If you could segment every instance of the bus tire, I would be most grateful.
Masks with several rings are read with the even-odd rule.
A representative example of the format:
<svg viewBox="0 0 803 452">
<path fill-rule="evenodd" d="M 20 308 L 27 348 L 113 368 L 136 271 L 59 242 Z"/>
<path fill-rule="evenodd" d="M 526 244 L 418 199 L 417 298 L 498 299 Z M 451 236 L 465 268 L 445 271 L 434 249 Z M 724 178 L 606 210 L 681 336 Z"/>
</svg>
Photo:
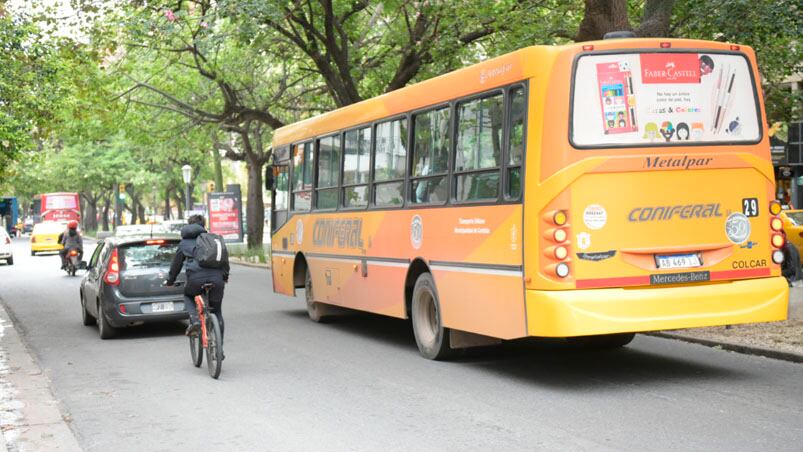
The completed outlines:
<svg viewBox="0 0 803 452">
<path fill-rule="evenodd" d="M 440 304 L 434 280 L 430 273 L 422 273 L 418 278 L 415 284 L 412 295 L 411 315 L 415 339 L 421 355 L 428 359 L 435 360 L 441 360 L 447 358 L 452 352 L 450 345 L 450 332 L 448 328 L 443 327 Z"/>
<path fill-rule="evenodd" d="M 313 286 L 310 269 L 307 266 L 305 276 L 305 297 L 308 316 L 313 321 L 317 323 L 325 323 L 330 319 L 331 315 L 329 307 L 325 304 L 314 300 L 314 295 Z"/>
</svg>

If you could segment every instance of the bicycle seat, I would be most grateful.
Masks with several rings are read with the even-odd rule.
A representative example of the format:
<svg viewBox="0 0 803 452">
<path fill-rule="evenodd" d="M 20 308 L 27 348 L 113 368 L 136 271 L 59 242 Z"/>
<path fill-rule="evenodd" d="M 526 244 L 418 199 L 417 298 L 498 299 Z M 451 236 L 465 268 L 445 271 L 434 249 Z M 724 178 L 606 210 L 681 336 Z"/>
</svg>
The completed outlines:
<svg viewBox="0 0 803 452">
<path fill-rule="evenodd" d="M 201 286 L 202 290 L 207 291 L 205 290 L 210 290 L 216 286 L 212 283 L 206 283 Z"/>
</svg>

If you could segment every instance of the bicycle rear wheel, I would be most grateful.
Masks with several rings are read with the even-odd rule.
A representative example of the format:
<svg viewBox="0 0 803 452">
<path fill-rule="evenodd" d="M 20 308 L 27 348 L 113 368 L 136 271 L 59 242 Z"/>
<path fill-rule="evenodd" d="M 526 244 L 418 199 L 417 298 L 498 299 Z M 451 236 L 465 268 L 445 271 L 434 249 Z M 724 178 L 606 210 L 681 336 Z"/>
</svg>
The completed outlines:
<svg viewBox="0 0 803 452">
<path fill-rule="evenodd" d="M 207 350 L 206 348 L 208 370 L 211 377 L 217 379 L 221 373 L 222 365 L 222 343 L 221 332 L 218 320 L 215 315 L 210 313 L 207 317 Z"/>
<path fill-rule="evenodd" d="M 191 355 L 192 362 L 195 367 L 200 367 L 203 361 L 203 353 L 202 338 L 200 330 L 197 335 L 189 335 L 189 340 Z"/>
</svg>

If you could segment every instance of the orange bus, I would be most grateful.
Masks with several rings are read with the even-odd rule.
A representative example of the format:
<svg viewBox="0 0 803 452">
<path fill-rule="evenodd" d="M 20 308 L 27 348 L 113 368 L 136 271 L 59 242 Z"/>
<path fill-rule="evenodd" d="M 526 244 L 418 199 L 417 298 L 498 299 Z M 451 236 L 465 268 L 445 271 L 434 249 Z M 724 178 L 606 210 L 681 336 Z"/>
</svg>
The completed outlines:
<svg viewBox="0 0 803 452">
<path fill-rule="evenodd" d="M 782 236 L 762 100 L 754 51 L 747 46 L 683 39 L 616 39 L 557 46 L 529 47 L 276 130 L 273 140 L 274 160 L 267 175 L 272 191 L 272 271 L 274 292 L 289 295 L 304 287 L 309 317 L 318 322 L 342 307 L 412 320 L 413 332 L 422 355 L 433 360 L 448 356 L 452 349 L 526 337 L 577 337 L 605 348 L 626 345 L 636 332 L 782 320 L 787 316 L 788 286 L 780 272 Z"/>
</svg>

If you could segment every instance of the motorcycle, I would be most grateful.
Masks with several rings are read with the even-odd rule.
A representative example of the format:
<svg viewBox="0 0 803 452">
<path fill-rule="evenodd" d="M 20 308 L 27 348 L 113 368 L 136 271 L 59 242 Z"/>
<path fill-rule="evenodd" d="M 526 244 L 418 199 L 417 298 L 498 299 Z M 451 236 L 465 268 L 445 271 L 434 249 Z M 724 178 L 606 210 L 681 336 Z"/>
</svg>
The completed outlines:
<svg viewBox="0 0 803 452">
<path fill-rule="evenodd" d="M 79 252 L 78 248 L 71 248 L 67 253 L 65 271 L 71 276 L 75 276 L 78 269 L 86 268 L 84 267 L 86 266 L 85 262 L 80 261 Z"/>
</svg>

